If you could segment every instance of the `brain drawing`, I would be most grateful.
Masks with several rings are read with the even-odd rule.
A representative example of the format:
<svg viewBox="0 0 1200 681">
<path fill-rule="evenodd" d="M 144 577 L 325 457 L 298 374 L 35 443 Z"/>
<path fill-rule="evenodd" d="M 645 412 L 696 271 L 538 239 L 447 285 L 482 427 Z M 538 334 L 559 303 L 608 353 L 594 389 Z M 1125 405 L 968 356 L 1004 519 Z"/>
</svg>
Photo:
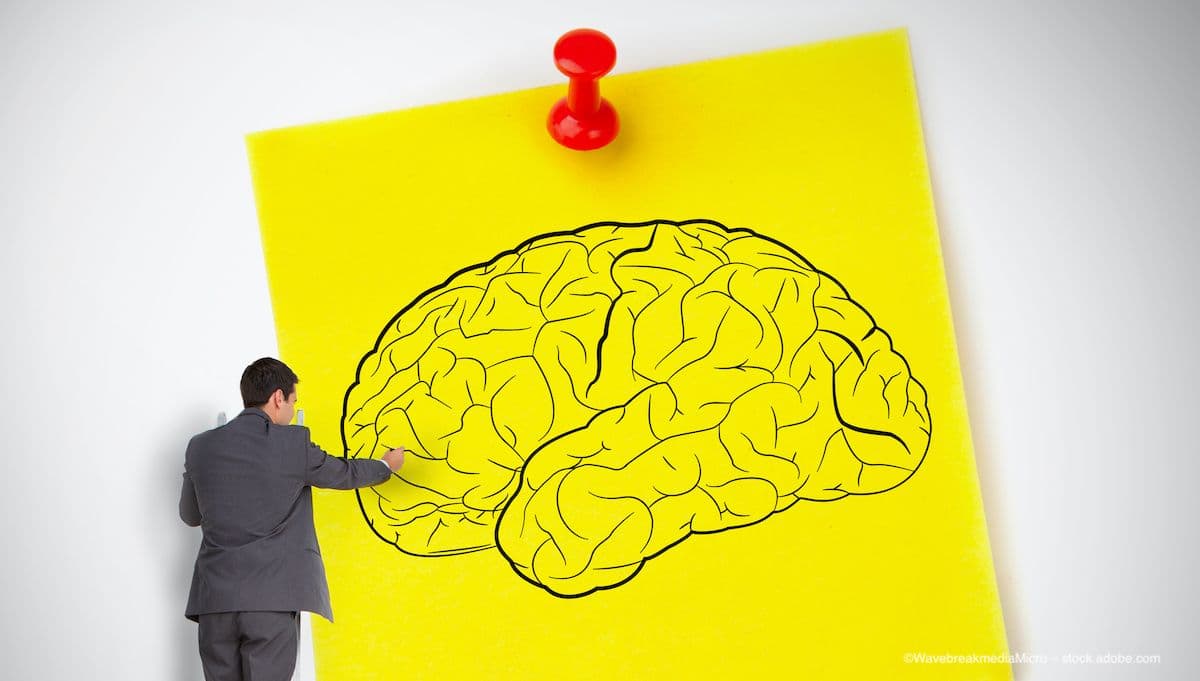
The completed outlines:
<svg viewBox="0 0 1200 681">
<path fill-rule="evenodd" d="M 557 596 L 574 597 L 626 583 L 650 559 L 694 534 L 719 532 L 757 523 L 801 500 L 824 501 L 888 491 L 908 479 L 923 461 L 932 431 L 926 393 L 886 334 L 838 282 L 783 244 L 750 231 L 697 220 L 632 224 L 604 223 L 537 237 L 482 264 L 466 268 L 410 303 L 390 321 L 362 362 L 344 401 L 343 437 L 349 457 L 375 457 L 401 443 L 410 450 L 408 461 L 388 483 L 358 492 L 364 516 L 376 535 L 409 555 L 436 557 L 497 548 L 521 576 Z"/>
</svg>

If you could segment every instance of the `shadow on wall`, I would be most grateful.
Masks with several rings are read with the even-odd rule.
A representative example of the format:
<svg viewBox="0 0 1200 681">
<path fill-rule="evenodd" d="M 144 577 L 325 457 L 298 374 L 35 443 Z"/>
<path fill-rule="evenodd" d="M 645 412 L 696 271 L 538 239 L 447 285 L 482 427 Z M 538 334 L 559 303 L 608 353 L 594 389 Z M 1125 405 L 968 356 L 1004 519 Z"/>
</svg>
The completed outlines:
<svg viewBox="0 0 1200 681">
<path fill-rule="evenodd" d="M 935 208 L 939 218 L 944 264 L 954 317 L 953 321 L 966 400 L 977 469 L 993 563 L 1005 626 L 1008 650 L 1012 652 L 1028 651 L 1026 619 L 1019 589 L 1015 581 L 1016 572 L 1013 549 L 1015 543 L 1000 484 L 1000 468 L 995 450 L 991 415 L 994 411 L 987 400 L 988 392 L 977 349 L 985 346 L 972 319 L 970 296 L 963 293 L 968 287 L 956 256 L 959 247 L 953 224 L 953 215 L 937 198 L 946 194 L 940 190 L 939 173 L 934 159 L 937 155 L 932 153 L 929 161 Z M 1013 681 L 1023 681 L 1031 677 L 1030 665 L 1012 665 Z"/>
<path fill-rule="evenodd" d="M 187 681 L 204 681 L 198 652 L 196 624 L 184 616 L 194 563 L 201 538 L 200 529 L 188 527 L 179 517 L 178 510 L 186 445 L 192 436 L 216 425 L 216 411 L 196 406 L 162 429 L 155 447 L 152 493 L 152 517 L 161 518 L 161 523 L 155 522 L 155 542 L 161 559 L 163 600 L 173 606 L 164 625 L 170 642 L 172 662 L 171 678 Z"/>
</svg>

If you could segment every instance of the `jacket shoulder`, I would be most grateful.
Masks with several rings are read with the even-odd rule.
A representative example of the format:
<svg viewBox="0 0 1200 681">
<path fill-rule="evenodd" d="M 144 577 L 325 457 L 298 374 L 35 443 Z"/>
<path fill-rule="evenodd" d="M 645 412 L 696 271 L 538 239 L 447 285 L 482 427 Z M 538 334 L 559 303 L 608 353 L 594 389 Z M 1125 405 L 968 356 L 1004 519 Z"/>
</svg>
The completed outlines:
<svg viewBox="0 0 1200 681">
<path fill-rule="evenodd" d="M 192 463 L 196 460 L 206 458 L 208 452 L 219 446 L 220 430 L 226 426 L 219 426 L 219 427 L 197 433 L 190 438 L 185 450 L 185 470 L 190 469 Z"/>
<path fill-rule="evenodd" d="M 270 429 L 274 432 L 280 432 L 283 436 L 305 440 L 310 437 L 310 430 L 307 426 L 297 425 L 277 425 L 271 424 Z"/>
<path fill-rule="evenodd" d="M 293 425 L 282 425 L 270 424 L 268 432 L 268 437 L 276 443 L 276 446 L 283 446 L 287 448 L 301 448 L 306 447 L 311 440 L 311 436 L 309 428 L 305 426 Z"/>
<path fill-rule="evenodd" d="M 212 442 L 218 431 L 225 426 L 221 426 L 216 428 L 211 429 L 197 433 L 190 438 L 188 442 L 188 448 L 189 450 L 195 447 L 201 447 Z"/>
</svg>

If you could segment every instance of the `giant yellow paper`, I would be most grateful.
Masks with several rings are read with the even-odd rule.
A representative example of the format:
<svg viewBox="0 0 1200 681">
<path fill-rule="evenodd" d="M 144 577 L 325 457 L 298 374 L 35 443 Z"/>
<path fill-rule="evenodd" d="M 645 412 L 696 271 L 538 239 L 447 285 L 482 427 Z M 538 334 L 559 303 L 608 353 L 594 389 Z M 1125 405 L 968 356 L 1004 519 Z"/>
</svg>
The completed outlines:
<svg viewBox="0 0 1200 681">
<path fill-rule="evenodd" d="M 574 153 L 552 142 L 542 123 L 561 86 L 253 135 L 250 149 L 281 354 L 301 375 L 300 395 L 316 440 L 351 456 L 374 456 L 399 444 L 414 450 L 400 476 L 373 491 L 318 493 L 317 519 L 338 623 L 313 625 L 319 679 L 470 678 L 1010 678 L 1007 664 L 915 664 L 905 653 L 1004 655 L 1006 647 L 971 446 L 905 34 L 891 33 L 606 78 L 602 89 L 623 117 L 621 135 L 602 151 Z"/>
</svg>

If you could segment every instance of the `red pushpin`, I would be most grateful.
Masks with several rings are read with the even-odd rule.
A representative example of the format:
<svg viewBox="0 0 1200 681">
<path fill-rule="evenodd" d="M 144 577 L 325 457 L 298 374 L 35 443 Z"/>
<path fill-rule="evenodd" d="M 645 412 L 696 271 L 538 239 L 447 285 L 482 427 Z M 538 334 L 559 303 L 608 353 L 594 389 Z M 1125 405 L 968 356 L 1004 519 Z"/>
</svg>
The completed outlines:
<svg viewBox="0 0 1200 681">
<path fill-rule="evenodd" d="M 557 42 L 554 49 L 554 58 L 557 68 L 570 79 L 567 97 L 560 100 L 552 107 L 548 120 L 548 129 L 553 139 L 573 150 L 593 150 L 604 146 L 614 139 L 619 129 L 617 114 L 611 104 L 600 96 L 598 80 L 614 67 L 616 59 L 615 45 L 604 33 L 591 29 L 575 29 L 564 34 Z"/>
</svg>

